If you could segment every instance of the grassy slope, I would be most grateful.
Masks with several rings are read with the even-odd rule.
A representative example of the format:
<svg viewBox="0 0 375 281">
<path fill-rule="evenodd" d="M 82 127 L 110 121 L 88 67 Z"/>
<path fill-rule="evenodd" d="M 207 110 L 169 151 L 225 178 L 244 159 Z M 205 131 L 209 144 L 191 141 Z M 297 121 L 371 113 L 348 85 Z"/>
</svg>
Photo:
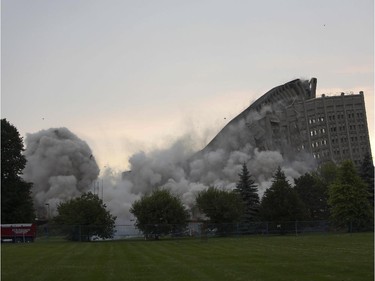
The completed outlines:
<svg viewBox="0 0 375 281">
<path fill-rule="evenodd" d="M 334 235 L 271 237 L 221 238 L 212 238 L 207 241 L 195 240 L 129 241 L 117 241 L 89 243 L 54 242 L 37 242 L 33 244 L 2 245 L 2 280 L 54 280 L 154 280 L 216 280 L 299 280 L 336 280 L 374 280 L 373 268 L 374 260 L 373 248 L 374 242 L 372 233 L 350 235 L 346 234 Z"/>
</svg>

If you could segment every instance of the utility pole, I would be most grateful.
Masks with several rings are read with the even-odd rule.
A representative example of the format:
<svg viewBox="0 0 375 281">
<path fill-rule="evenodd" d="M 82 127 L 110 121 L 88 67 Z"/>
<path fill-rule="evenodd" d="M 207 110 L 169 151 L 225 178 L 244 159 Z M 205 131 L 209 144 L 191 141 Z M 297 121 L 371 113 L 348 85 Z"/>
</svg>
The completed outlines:
<svg viewBox="0 0 375 281">
<path fill-rule="evenodd" d="M 101 193 L 102 197 L 102 202 L 103 200 L 103 196 L 104 190 L 103 192 L 104 186 L 104 181 L 102 177 L 102 195 Z"/>
</svg>

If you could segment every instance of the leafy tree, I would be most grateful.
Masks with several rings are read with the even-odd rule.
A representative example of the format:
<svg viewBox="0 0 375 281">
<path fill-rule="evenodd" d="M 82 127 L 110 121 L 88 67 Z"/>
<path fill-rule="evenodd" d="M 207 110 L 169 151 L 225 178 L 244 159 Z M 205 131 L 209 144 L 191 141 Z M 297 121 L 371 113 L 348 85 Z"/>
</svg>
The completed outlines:
<svg viewBox="0 0 375 281">
<path fill-rule="evenodd" d="M 156 189 L 151 194 L 143 196 L 140 200 L 135 201 L 129 211 L 137 218 L 136 226 L 145 234 L 146 238 L 153 237 L 157 239 L 160 235 L 173 234 L 177 234 L 186 229 L 187 223 L 187 219 L 189 218 L 189 214 L 178 197 L 174 196 L 168 190 Z"/>
<path fill-rule="evenodd" d="M 24 150 L 23 140 L 20 136 L 18 130 L 5 119 L 1 119 L 1 219 L 2 223 L 19 223 L 32 222 L 35 217 L 33 204 L 31 196 L 31 191 L 32 183 L 25 182 L 21 177 L 24 168 L 26 164 L 26 159 L 22 153 Z"/>
<path fill-rule="evenodd" d="M 234 226 L 233 223 L 241 221 L 240 219 L 244 212 L 244 205 L 242 199 L 239 194 L 235 191 L 231 191 L 223 190 L 213 187 L 209 187 L 209 188 L 198 193 L 196 200 L 197 207 L 210 219 L 210 223 L 215 225 L 218 229 L 218 233 L 225 234 L 232 231 Z"/>
<path fill-rule="evenodd" d="M 313 220 L 324 220 L 328 219 L 329 215 L 329 210 L 327 201 L 328 199 L 328 191 L 327 187 L 320 178 L 316 175 L 307 173 L 301 176 L 297 179 L 295 179 L 295 184 L 294 188 L 305 205 L 307 210 L 308 219 Z"/>
<path fill-rule="evenodd" d="M 372 206 L 374 206 L 374 167 L 372 158 L 370 153 L 367 153 L 364 158 L 361 164 L 360 168 L 359 173 L 363 181 L 366 183 L 369 194 L 369 200 Z"/>
<path fill-rule="evenodd" d="M 244 214 L 242 218 L 242 222 L 247 223 L 255 221 L 258 219 L 260 202 L 257 187 L 249 172 L 245 163 L 244 163 L 242 167 L 242 171 L 239 175 L 240 178 L 236 186 L 236 190 L 240 195 L 244 203 Z"/>
<path fill-rule="evenodd" d="M 321 182 L 328 188 L 328 186 L 336 181 L 338 174 L 338 168 L 335 163 L 331 162 L 324 163 L 326 164 L 321 165 L 317 172 L 317 174 L 320 178 Z"/>
<path fill-rule="evenodd" d="M 286 179 L 285 175 L 279 166 L 273 178 L 273 182 L 270 188 L 266 190 L 263 197 L 261 201 L 260 212 L 261 216 L 264 220 L 276 222 L 281 222 L 290 221 L 301 220 L 306 218 L 306 213 L 305 206 L 302 201 L 299 197 L 297 192 L 294 190 Z"/>
<path fill-rule="evenodd" d="M 106 210 L 106 206 L 98 196 L 89 192 L 81 195 L 80 197 L 72 199 L 64 203 L 60 203 L 57 208 L 58 215 L 54 218 L 54 222 L 65 227 L 64 228 L 67 234 L 67 238 L 70 240 L 89 241 L 91 236 L 95 235 L 101 238 L 112 238 L 114 234 L 114 230 L 116 217 L 111 215 L 109 211 Z"/>
<path fill-rule="evenodd" d="M 196 198 L 196 203 L 199 209 L 209 218 L 211 223 L 229 223 L 238 222 L 244 210 L 244 206 L 240 196 L 236 192 L 232 191 L 223 190 L 213 187 L 209 187 L 208 189 L 203 191 L 199 192 Z"/>
<path fill-rule="evenodd" d="M 329 186 L 329 198 L 328 202 L 331 208 L 331 219 L 339 226 L 347 226 L 350 231 L 354 228 L 359 229 L 370 225 L 372 221 L 372 209 L 368 199 L 368 193 L 366 185 L 358 175 L 354 165 L 351 161 L 344 161 L 339 168 L 338 180 Z"/>
</svg>

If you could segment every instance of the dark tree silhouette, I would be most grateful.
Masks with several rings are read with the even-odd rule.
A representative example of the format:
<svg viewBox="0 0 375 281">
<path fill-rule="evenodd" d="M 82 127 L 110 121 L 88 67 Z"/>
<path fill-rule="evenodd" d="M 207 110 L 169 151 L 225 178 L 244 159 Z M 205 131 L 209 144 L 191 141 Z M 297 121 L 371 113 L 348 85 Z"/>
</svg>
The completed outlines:
<svg viewBox="0 0 375 281">
<path fill-rule="evenodd" d="M 373 207 L 374 205 L 374 167 L 372 158 L 370 154 L 371 153 L 367 153 L 364 158 L 362 162 L 359 170 L 359 174 L 364 182 L 366 183 L 368 192 L 369 194 L 369 201 Z"/>
<path fill-rule="evenodd" d="M 172 234 L 176 235 L 185 229 L 189 215 L 179 198 L 171 194 L 170 191 L 166 190 L 156 189 L 151 194 L 143 196 L 140 200 L 135 201 L 129 211 L 137 218 L 136 226 L 145 234 L 146 238 L 152 237 L 157 239 L 161 235 Z"/>
<path fill-rule="evenodd" d="M 5 119 L 1 119 L 1 219 L 2 223 L 27 223 L 34 221 L 35 217 L 33 204 L 31 196 L 31 191 L 32 183 L 25 182 L 21 177 L 24 168 L 26 164 L 26 160 L 23 154 L 24 148 L 23 141 L 19 134 L 18 130 Z"/>
<path fill-rule="evenodd" d="M 98 236 L 101 238 L 113 238 L 116 217 L 112 216 L 109 211 L 106 210 L 106 206 L 98 196 L 89 192 L 81 195 L 80 197 L 72 199 L 64 203 L 60 203 L 57 208 L 58 214 L 54 219 L 54 222 L 62 226 L 66 232 L 68 240 L 89 241 L 92 236 Z"/>
<path fill-rule="evenodd" d="M 307 209 L 308 215 L 308 220 L 325 220 L 329 218 L 329 210 L 327 201 L 328 199 L 328 188 L 326 184 L 315 174 L 306 173 L 295 180 L 295 184 L 294 188 L 297 192 L 299 196 L 304 203 Z"/>
<path fill-rule="evenodd" d="M 273 178 L 273 182 L 270 188 L 266 190 L 263 197 L 261 201 L 260 212 L 261 216 L 263 220 L 277 222 L 290 221 L 301 220 L 306 218 L 306 210 L 305 206 L 302 201 L 299 197 L 297 192 L 293 189 L 287 180 L 285 175 L 279 166 Z"/>
<path fill-rule="evenodd" d="M 339 226 L 347 226 L 350 231 L 357 229 L 367 228 L 367 227 L 371 226 L 372 221 L 372 209 L 370 204 L 368 201 L 368 194 L 367 187 L 363 180 L 359 176 L 353 163 L 349 160 L 343 162 L 340 167 L 337 181 L 329 186 L 329 198 L 328 202 L 331 208 L 331 219 Z"/>
<path fill-rule="evenodd" d="M 241 222 L 246 223 L 257 221 L 259 217 L 259 208 L 260 202 L 257 187 L 249 172 L 245 163 L 242 166 L 242 170 L 239 176 L 240 178 L 236 186 L 236 190 L 240 195 L 244 203 L 244 214 Z"/>
</svg>

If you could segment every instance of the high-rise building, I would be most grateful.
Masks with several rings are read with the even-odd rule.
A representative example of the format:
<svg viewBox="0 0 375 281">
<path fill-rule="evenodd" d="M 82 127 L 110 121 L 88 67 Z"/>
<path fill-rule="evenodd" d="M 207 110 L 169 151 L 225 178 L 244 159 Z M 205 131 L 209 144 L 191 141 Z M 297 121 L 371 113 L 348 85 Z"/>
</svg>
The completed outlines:
<svg viewBox="0 0 375 281">
<path fill-rule="evenodd" d="M 338 163 L 349 158 L 358 166 L 366 154 L 370 152 L 370 145 L 365 106 L 363 91 L 358 94 L 342 94 L 338 96 L 328 96 L 316 97 L 317 78 L 313 78 L 309 81 L 297 79 L 280 86 L 273 88 L 253 103 L 245 110 L 227 124 L 202 151 L 205 152 L 215 150 L 221 147 L 228 151 L 241 149 L 247 145 L 263 150 L 277 150 L 287 157 L 298 152 L 306 152 L 310 154 L 320 163 L 331 161 Z"/>
<path fill-rule="evenodd" d="M 343 93 L 339 96 L 329 96 L 323 95 L 319 98 L 310 99 L 303 102 L 303 113 L 302 122 L 307 133 L 305 136 L 303 144 L 304 148 L 311 152 L 316 159 L 320 162 L 332 161 L 339 163 L 344 160 L 349 159 L 353 161 L 356 165 L 360 165 L 366 153 L 370 153 L 370 142 L 366 114 L 364 96 L 363 91 L 358 94 L 345 94 Z"/>
</svg>

